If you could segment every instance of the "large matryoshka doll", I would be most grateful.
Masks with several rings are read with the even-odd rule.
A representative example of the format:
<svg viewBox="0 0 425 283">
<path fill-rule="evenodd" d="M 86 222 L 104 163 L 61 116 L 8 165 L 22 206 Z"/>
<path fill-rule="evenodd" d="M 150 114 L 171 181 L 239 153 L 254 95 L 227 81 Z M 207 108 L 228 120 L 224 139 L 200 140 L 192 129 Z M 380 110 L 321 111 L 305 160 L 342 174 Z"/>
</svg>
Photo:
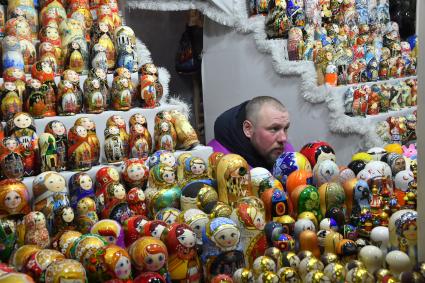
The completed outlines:
<svg viewBox="0 0 425 283">
<path fill-rule="evenodd" d="M 120 175 L 117 169 L 113 167 L 103 167 L 97 171 L 95 179 L 96 179 L 95 184 L 96 199 L 96 203 L 98 214 L 101 214 L 105 207 L 106 190 L 109 184 L 118 183 L 119 183 L 120 179 Z"/>
<path fill-rule="evenodd" d="M 181 188 L 177 186 L 172 186 L 168 188 L 163 188 L 152 194 L 148 199 L 148 205 L 151 215 L 154 215 L 162 209 L 169 207 L 174 208 L 180 209 Z"/>
<path fill-rule="evenodd" d="M 232 204 L 236 202 L 240 197 L 252 196 L 249 166 L 245 159 L 239 155 L 235 154 L 228 154 L 220 159 L 217 169 L 217 178 L 218 186 L 219 200 L 227 204 Z"/>
<path fill-rule="evenodd" d="M 221 274 L 233 275 L 236 270 L 245 266 L 245 261 L 243 252 L 241 251 L 240 240 L 241 233 L 235 223 L 230 218 L 224 217 L 218 217 L 210 220 L 203 231 L 203 251 L 201 257 L 202 262 L 205 267 L 204 270 L 204 279 L 207 281 L 216 275 Z"/>
<path fill-rule="evenodd" d="M 125 121 L 122 116 L 118 115 L 113 115 L 107 119 L 106 123 L 106 127 L 115 126 L 119 127 L 119 132 L 120 136 L 123 141 L 124 145 L 124 150 L 125 156 L 128 156 L 129 148 L 129 139 L 130 137 L 127 131 L 127 129 Z"/>
<path fill-rule="evenodd" d="M 92 178 L 87 173 L 81 172 L 80 173 L 76 173 L 72 175 L 69 181 L 68 187 L 69 189 L 71 206 L 75 209 L 77 206 L 77 204 L 82 198 L 89 197 L 94 199 L 95 194 L 94 190 L 94 186 Z"/>
<path fill-rule="evenodd" d="M 67 134 L 65 126 L 63 123 L 57 120 L 55 120 L 48 123 L 45 128 L 45 132 L 48 133 L 52 134 L 55 138 L 56 145 L 57 161 L 57 171 L 63 171 L 67 169 L 67 151 L 68 145 Z"/>
<path fill-rule="evenodd" d="M 179 282 L 202 282 L 202 268 L 198 256 L 196 246 L 196 235 L 192 228 L 186 224 L 174 223 L 166 229 L 164 234 L 161 237 L 166 244 L 169 255 L 168 264 L 168 268 L 171 280 Z"/>
<path fill-rule="evenodd" d="M 131 258 L 132 264 L 136 271 L 135 275 L 148 273 L 155 272 L 161 275 L 165 283 L 165 279 L 170 280 L 167 267 L 168 257 L 168 253 L 166 245 L 162 241 L 158 239 L 153 237 L 146 236 L 138 239 L 127 249 Z"/>
<path fill-rule="evenodd" d="M 264 209 L 264 204 L 258 199 L 262 207 L 258 207 L 252 203 L 241 202 L 237 203 L 232 213 L 231 218 L 237 225 L 241 233 L 241 237 L 240 241 L 244 252 L 246 264 L 251 265 L 255 258 L 264 254 L 267 247 L 267 240 L 264 231 L 264 227 L 266 223 Z"/>
<path fill-rule="evenodd" d="M 53 171 L 48 171 L 42 173 L 35 177 L 33 184 L 33 189 L 34 201 L 33 206 L 35 211 L 41 211 L 46 217 L 48 225 L 49 231 L 53 231 L 54 212 L 61 207 L 69 206 L 70 202 L 68 192 L 66 185 L 66 181 L 64 177 L 58 173 Z"/>
<path fill-rule="evenodd" d="M 95 122 L 91 119 L 87 117 L 80 117 L 75 121 L 74 125 L 76 126 L 80 126 L 84 127 L 87 131 L 88 140 L 87 141 L 91 148 L 91 152 L 92 166 L 98 165 L 99 164 L 100 152 L 100 145 L 99 140 L 96 133 L 96 126 Z"/>
<path fill-rule="evenodd" d="M 68 151 L 68 164 L 71 169 L 79 171 L 82 171 L 90 169 L 92 165 L 92 150 L 88 141 L 88 134 L 86 129 L 82 126 L 73 126 L 68 133 L 68 140 L 69 144 Z"/>
<path fill-rule="evenodd" d="M 9 136 L 17 138 L 19 142 L 24 148 L 23 154 L 24 170 L 24 176 L 30 176 L 34 175 L 37 171 L 38 145 L 38 137 L 36 133 L 36 130 L 34 121 L 30 114 L 23 112 L 19 112 L 14 115 L 12 119 L 7 122 L 7 131 Z"/>
<path fill-rule="evenodd" d="M 27 214 L 30 210 L 30 196 L 27 188 L 25 184 L 15 179 L 7 179 L 0 182 L 0 215 L 4 216 L 11 215 L 22 214 Z"/>
<path fill-rule="evenodd" d="M 324 215 L 333 207 L 338 207 L 343 209 L 345 215 L 345 203 L 346 197 L 345 192 L 342 186 L 338 183 L 330 182 L 332 183 L 325 183 L 320 186 L 318 190 L 320 201 L 320 206 L 321 214 Z"/>
<path fill-rule="evenodd" d="M 319 193 L 316 187 L 309 185 L 301 185 L 294 190 L 291 195 L 292 204 L 294 205 L 294 213 L 300 214 L 306 211 L 313 212 L 319 222 L 323 218 L 320 208 L 320 200 Z"/>
<path fill-rule="evenodd" d="M 265 217 L 266 221 L 276 221 L 276 219 L 284 215 L 293 215 L 293 209 L 291 200 L 288 197 L 286 193 L 282 190 L 275 188 L 271 188 L 264 191 L 261 195 L 261 199 L 264 203 L 265 207 Z"/>
<path fill-rule="evenodd" d="M 109 280 L 129 280 L 131 277 L 131 262 L 130 257 L 127 251 L 123 248 L 113 244 L 108 245 L 103 247 L 99 250 L 93 252 L 85 256 L 86 260 L 84 266 L 88 272 L 88 280 L 95 282 L 103 282 Z"/>
<path fill-rule="evenodd" d="M 177 136 L 177 147 L 180 149 L 187 150 L 194 147 L 199 144 L 199 140 L 195 130 L 190 123 L 188 119 L 184 114 L 177 110 L 170 110 L 170 114 L 172 118 L 172 122 L 175 128 Z"/>
<path fill-rule="evenodd" d="M 335 162 L 336 161 L 334 149 L 328 143 L 321 141 L 316 141 L 306 144 L 300 151 L 300 153 L 304 155 L 309 161 L 311 166 L 313 167 L 319 162 L 323 160 L 331 160 Z"/>
<path fill-rule="evenodd" d="M 310 163 L 305 156 L 300 153 L 296 152 L 285 152 L 279 156 L 275 163 L 273 167 L 273 175 L 286 187 L 286 181 L 289 174 L 297 170 L 301 170 L 312 171 L 312 167 L 311 167 Z"/>
</svg>

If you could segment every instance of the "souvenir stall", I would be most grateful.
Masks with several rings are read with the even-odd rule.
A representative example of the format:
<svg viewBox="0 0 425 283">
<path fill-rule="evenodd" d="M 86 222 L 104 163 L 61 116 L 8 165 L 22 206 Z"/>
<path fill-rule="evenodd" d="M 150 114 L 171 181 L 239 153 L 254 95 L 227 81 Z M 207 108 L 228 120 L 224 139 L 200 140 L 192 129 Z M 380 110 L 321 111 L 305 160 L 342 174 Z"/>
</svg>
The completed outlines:
<svg viewBox="0 0 425 283">
<path fill-rule="evenodd" d="M 425 264 L 418 255 L 418 229 L 421 223 L 416 208 L 423 196 L 418 192 L 418 175 L 414 125 L 400 116 L 415 116 L 416 58 L 416 40 L 401 41 L 399 29 L 389 18 L 387 1 L 377 1 L 376 6 L 362 6 L 366 1 L 305 1 L 281 1 L 232 1 L 184 1 L 46 0 L 35 3 L 31 0 L 9 0 L 6 6 L 2 55 L 3 80 L 0 90 L 2 126 L 0 152 L 0 282 L 168 282 L 425 282 Z M 284 152 L 276 161 L 271 172 L 261 167 L 251 168 L 242 156 L 217 152 L 202 144 L 188 120 L 188 106 L 173 97 L 168 71 L 153 64 L 148 48 L 131 29 L 137 22 L 127 9 L 125 26 L 118 8 L 173 10 L 197 9 L 207 16 L 203 70 L 206 119 L 212 119 L 212 100 L 234 104 L 243 99 L 243 95 L 232 95 L 235 87 L 248 97 L 275 92 L 293 96 L 287 104 L 293 120 L 312 136 L 317 131 L 305 126 L 328 115 L 331 122 L 318 127 L 326 132 L 313 137 L 290 133 L 299 152 Z M 214 71 L 221 83 L 213 83 L 209 71 L 220 64 L 220 52 L 231 54 L 234 61 Z M 386 16 L 374 23 L 374 7 Z M 385 60 L 386 49 L 390 50 L 387 73 L 381 65 Z M 389 131 L 376 131 L 376 122 L 384 122 Z M 355 142 L 358 150 L 344 152 L 344 142 L 347 147 Z M 256 84 L 243 89 L 246 78 Z M 212 95 L 210 90 L 220 86 L 223 90 Z M 367 33 L 363 22 L 375 28 Z M 228 45 L 230 36 L 240 44 Z M 308 120 L 297 122 L 297 116 L 306 116 Z M 351 136 L 335 138 L 337 133 Z M 310 111 L 320 104 L 322 110 Z"/>
</svg>

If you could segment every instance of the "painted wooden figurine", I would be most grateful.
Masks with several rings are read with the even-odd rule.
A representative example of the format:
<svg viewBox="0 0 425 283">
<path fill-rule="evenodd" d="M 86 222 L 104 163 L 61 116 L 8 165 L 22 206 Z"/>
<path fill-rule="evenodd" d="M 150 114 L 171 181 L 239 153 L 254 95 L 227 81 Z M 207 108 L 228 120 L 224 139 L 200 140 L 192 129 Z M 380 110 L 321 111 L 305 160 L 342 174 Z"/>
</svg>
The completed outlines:
<svg viewBox="0 0 425 283">
<path fill-rule="evenodd" d="M 287 6 L 286 1 L 282 1 L 276 0 L 278 1 L 270 1 L 268 6 L 269 12 L 266 18 L 266 31 L 268 38 L 283 38 L 287 37 L 288 30 L 290 25 L 289 26 L 289 21 L 286 10 Z"/>
<path fill-rule="evenodd" d="M 154 134 L 155 144 L 155 149 L 158 150 L 166 150 L 173 151 L 175 150 L 176 142 L 176 132 L 174 127 L 172 123 L 169 121 L 165 119 L 161 119 L 159 122 L 155 122 Z"/>
<path fill-rule="evenodd" d="M 116 110 L 125 111 L 129 110 L 132 104 L 132 97 L 130 89 L 131 80 L 123 76 L 119 76 L 114 78 L 111 90 L 111 105 L 113 110 Z"/>
<path fill-rule="evenodd" d="M 78 229 L 80 232 L 85 234 L 89 233 L 93 225 L 99 220 L 98 216 L 96 212 L 96 206 L 95 202 L 92 198 L 88 197 L 86 197 L 81 199 L 77 202 L 76 211 L 77 214 L 76 221 Z"/>
<path fill-rule="evenodd" d="M 58 103 L 57 106 L 57 111 L 58 115 L 71 116 L 81 112 L 82 106 L 82 97 L 78 97 L 78 93 L 75 92 L 73 84 L 71 82 L 66 80 L 62 80 L 58 86 L 58 94 L 56 99 Z"/>
<path fill-rule="evenodd" d="M 17 37 L 13 36 L 6 36 L 2 41 L 2 51 L 3 49 L 2 56 L 2 63 L 3 69 L 6 69 L 11 67 L 15 67 L 24 70 L 24 60 L 19 41 Z"/>
<path fill-rule="evenodd" d="M 119 128 L 116 126 L 110 126 L 105 129 L 105 143 L 104 145 L 105 155 L 108 163 L 118 163 L 124 160 L 126 157 L 124 150 L 124 144 L 122 139 L 121 138 Z"/>
<path fill-rule="evenodd" d="M 96 89 L 100 89 L 100 91 L 103 97 L 103 107 L 105 110 L 109 108 L 110 102 L 110 96 L 109 89 L 107 81 L 106 71 L 104 69 L 100 68 L 92 68 L 89 73 L 87 78 L 84 83 L 84 91 L 85 95 L 89 90 L 90 92 L 90 87 L 93 83 L 92 81 L 97 79 L 99 87 L 96 87 Z"/>
<path fill-rule="evenodd" d="M 25 244 L 34 244 L 42 248 L 47 248 L 50 242 L 49 233 L 46 227 L 46 219 L 43 213 L 36 211 L 31 212 L 24 217 L 25 225 Z"/>
<path fill-rule="evenodd" d="M 123 165 L 122 172 L 122 176 L 127 188 L 129 189 L 135 187 L 144 188 L 146 184 L 149 174 L 149 170 L 145 163 L 142 159 L 133 158 L 125 161 Z"/>
<path fill-rule="evenodd" d="M 81 50 L 80 43 L 77 41 L 72 41 L 68 46 L 68 55 L 65 61 L 65 68 L 68 69 L 74 70 L 76 72 L 80 74 L 87 71 L 87 65 L 84 58 Z"/>
<path fill-rule="evenodd" d="M 76 126 L 80 126 L 84 127 L 87 131 L 88 137 L 88 144 L 90 145 L 91 149 L 91 160 L 92 166 L 94 166 L 99 164 L 100 154 L 100 145 L 99 140 L 96 133 L 96 127 L 95 122 L 91 119 L 87 117 L 81 117 L 76 120 L 74 124 Z"/>
<path fill-rule="evenodd" d="M 137 72 L 139 68 L 137 54 L 135 51 L 135 41 L 136 39 L 134 31 L 130 27 L 126 26 L 120 26 L 116 28 L 114 37 L 115 39 L 118 52 L 117 67 L 124 67 L 133 72 Z"/>
<path fill-rule="evenodd" d="M 11 137 L 2 138 L 2 143 L 0 146 L 0 166 L 1 178 L 8 179 L 16 179 L 20 180 L 23 179 L 24 170 L 23 155 L 22 157 L 23 150 L 23 146 L 19 144 L 18 139 Z"/>
<path fill-rule="evenodd" d="M 52 134 L 48 133 L 42 133 L 39 137 L 38 141 L 39 145 L 40 154 L 41 160 L 41 172 L 50 171 L 56 171 L 57 167 L 57 162 L 58 158 L 57 153 L 56 142 L 55 138 Z"/>
<path fill-rule="evenodd" d="M 69 185 L 70 201 L 71 205 L 74 209 L 77 207 L 78 203 L 82 198 L 89 197 L 94 198 L 95 194 L 93 181 L 90 176 L 86 173 L 82 172 L 78 173 L 76 173 L 72 175 L 69 181 Z"/>
<path fill-rule="evenodd" d="M 124 156 L 128 157 L 129 149 L 129 134 L 127 133 L 127 129 L 126 124 L 122 116 L 118 115 L 113 115 L 107 119 L 106 123 L 106 127 L 112 126 L 116 126 L 118 127 L 120 136 L 123 142 L 124 152 Z"/>
<path fill-rule="evenodd" d="M 147 128 L 142 124 L 138 123 L 133 123 L 130 127 L 129 153 L 131 158 L 138 158 L 142 159 L 147 160 L 151 151 L 152 143 L 151 137 L 149 133 Z"/>
<path fill-rule="evenodd" d="M 159 101 L 161 100 L 163 93 L 163 87 L 159 81 L 158 70 L 156 66 L 150 63 L 147 63 L 142 66 L 140 70 L 140 93 L 143 103 L 143 108 L 153 108 L 159 105 Z"/>
<path fill-rule="evenodd" d="M 94 25 L 94 30 L 92 38 L 93 48 L 95 44 L 98 44 L 104 47 L 106 53 L 107 61 L 107 69 L 109 70 L 113 70 L 115 66 L 116 58 L 116 50 L 114 44 L 112 40 L 112 36 L 110 32 L 111 30 L 107 22 L 103 21 L 99 21 L 97 25 Z"/>
<path fill-rule="evenodd" d="M 20 98 L 16 88 L 16 86 L 14 82 L 5 82 L 1 89 L 1 114 L 3 121 L 7 121 L 13 117 L 15 113 L 18 113 L 22 111 L 22 107 L 23 103 L 21 98 Z"/>
<path fill-rule="evenodd" d="M 177 110 L 171 110 L 170 113 L 176 131 L 177 137 L 177 147 L 186 150 L 192 148 L 199 144 L 199 140 L 195 130 L 191 125 L 187 118 L 184 114 Z"/>
<path fill-rule="evenodd" d="M 0 215 L 4 216 L 13 215 L 21 215 L 29 213 L 31 211 L 30 204 L 30 197 L 29 192 L 25 184 L 18 180 L 14 179 L 8 179 L 0 181 Z"/>
<path fill-rule="evenodd" d="M 88 134 L 86 129 L 82 126 L 73 126 L 68 133 L 68 140 L 69 144 L 67 156 L 68 156 L 68 167 L 74 170 L 81 171 L 87 170 L 91 168 L 92 157 L 91 148 L 88 142 Z"/>
<path fill-rule="evenodd" d="M 84 87 L 84 103 L 85 109 L 87 113 L 95 114 L 103 112 L 105 109 L 105 99 L 101 91 L 101 83 L 99 79 L 88 78 L 85 82 Z"/>
<path fill-rule="evenodd" d="M 57 162 L 56 171 L 63 171 L 67 169 L 67 150 L 68 146 L 67 139 L 67 134 L 65 126 L 62 122 L 55 120 L 50 122 L 46 125 L 45 132 L 53 135 L 55 139 L 56 144 Z"/>
<path fill-rule="evenodd" d="M 41 61 L 37 61 L 32 67 L 32 71 L 31 73 L 33 78 L 39 80 L 42 85 L 40 88 L 41 92 L 41 96 L 39 100 L 41 100 L 44 105 L 41 117 L 45 117 L 56 116 L 56 97 L 57 89 L 56 85 L 54 81 L 54 74 L 53 70 L 51 66 L 48 62 Z M 35 98 L 33 103 L 41 103 Z"/>
<path fill-rule="evenodd" d="M 108 67 L 107 60 L 107 56 L 105 47 L 98 43 L 94 45 L 92 49 L 92 54 L 91 58 L 92 58 L 91 62 L 91 66 L 94 68 L 99 68 L 105 70 L 105 72 L 107 71 Z"/>
</svg>

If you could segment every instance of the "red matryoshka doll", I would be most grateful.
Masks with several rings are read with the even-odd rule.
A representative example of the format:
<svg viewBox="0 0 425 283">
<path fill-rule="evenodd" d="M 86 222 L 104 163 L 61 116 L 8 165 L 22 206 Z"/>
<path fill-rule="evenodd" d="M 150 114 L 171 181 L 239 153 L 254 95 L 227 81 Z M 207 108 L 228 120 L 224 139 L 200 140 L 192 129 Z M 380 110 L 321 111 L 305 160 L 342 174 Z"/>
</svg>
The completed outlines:
<svg viewBox="0 0 425 283">
<path fill-rule="evenodd" d="M 317 221 L 319 221 L 323 218 L 320 209 L 320 201 L 319 194 L 317 188 L 311 185 L 303 185 L 298 187 L 292 192 L 291 197 L 292 203 L 294 206 L 294 212 L 300 213 L 307 211 L 313 212 L 316 217 Z"/>
<path fill-rule="evenodd" d="M 92 228 L 91 229 L 90 233 L 95 234 L 102 236 L 105 240 L 107 242 L 110 244 L 115 244 L 123 248 L 125 248 L 124 239 L 124 231 L 121 226 L 118 222 L 111 219 L 103 219 L 94 224 Z"/>
<path fill-rule="evenodd" d="M 139 238 L 142 236 L 143 232 L 144 225 L 148 222 L 148 218 L 146 216 L 140 215 L 136 215 L 128 218 L 124 221 L 123 226 L 125 237 L 125 243 L 128 248 L 132 243 L 133 243 Z"/>
<path fill-rule="evenodd" d="M 266 221 L 274 221 L 278 218 L 284 215 L 290 215 L 293 213 L 292 208 L 292 203 L 288 198 L 285 192 L 276 188 L 272 188 L 264 191 L 261 195 L 261 199 L 264 203 L 265 207 L 265 217 Z"/>
<path fill-rule="evenodd" d="M 67 157 L 68 155 L 68 164 L 69 168 L 74 169 L 72 170 L 82 171 L 90 169 L 92 165 L 92 156 L 90 144 L 88 142 L 88 134 L 86 129 L 82 126 L 73 126 L 68 133 L 68 139 L 69 145 L 68 152 Z"/>
<path fill-rule="evenodd" d="M 163 240 L 166 244 L 169 255 L 168 264 L 169 272 L 171 280 L 174 280 L 180 282 L 201 282 L 202 278 L 202 269 L 198 257 L 196 249 L 196 236 L 192 229 L 187 224 L 173 223 L 166 231 L 163 235 Z"/>
<path fill-rule="evenodd" d="M 309 160 L 311 167 L 313 167 L 319 162 L 323 160 L 331 160 L 336 161 L 335 152 L 331 145 L 325 142 L 321 141 L 316 141 L 307 144 L 301 149 L 300 153 L 302 154 Z"/>
<path fill-rule="evenodd" d="M 108 3 L 111 9 L 113 21 L 116 29 L 117 28 L 120 27 L 122 24 L 121 18 L 119 14 L 119 10 L 117 0 L 104 0 L 99 2 L 104 3 Z"/>
<path fill-rule="evenodd" d="M 60 252 L 55 250 L 49 249 L 44 249 L 39 251 L 38 251 L 31 255 L 25 266 L 25 272 L 33 278 L 39 281 L 47 268 L 53 261 L 65 259 L 65 256 Z"/>
<path fill-rule="evenodd" d="M 107 119 L 106 123 L 106 127 L 112 126 L 116 126 L 119 128 L 119 132 L 120 136 L 124 143 L 124 148 L 125 156 L 128 156 L 129 140 L 129 134 L 127 133 L 127 129 L 125 121 L 122 116 L 118 115 L 112 115 Z"/>
<path fill-rule="evenodd" d="M 96 212 L 96 206 L 95 202 L 92 198 L 88 197 L 85 197 L 78 200 L 76 207 L 76 214 L 77 212 L 76 223 L 79 231 L 80 231 L 85 234 L 89 233 L 93 225 L 99 221 L 98 216 Z"/>
<path fill-rule="evenodd" d="M 132 97 L 130 85 L 131 84 L 131 80 L 123 76 L 119 76 L 115 77 L 112 84 L 111 93 L 111 105 L 113 110 L 126 111 L 130 109 L 132 104 Z"/>
<path fill-rule="evenodd" d="M 147 210 L 144 193 L 142 189 L 137 187 L 133 187 L 135 188 L 130 189 L 128 193 L 127 194 L 127 202 L 131 211 L 132 211 L 134 215 L 141 215 L 146 216 L 147 214 Z"/>
<path fill-rule="evenodd" d="M 32 211 L 24 216 L 25 230 L 25 239 L 24 241 L 26 245 L 36 245 L 41 248 L 45 248 L 49 246 L 50 242 L 49 233 L 46 227 L 46 219 L 43 213 L 38 211 Z"/>
<path fill-rule="evenodd" d="M 152 142 L 150 134 L 146 127 L 139 123 L 135 123 L 130 126 L 130 132 L 129 149 L 129 153 L 131 158 L 137 158 L 147 160 L 151 151 L 152 147 Z M 148 136 L 149 139 L 145 138 Z"/>
<path fill-rule="evenodd" d="M 45 117 L 56 116 L 56 98 L 57 88 L 54 81 L 54 72 L 51 66 L 48 62 L 41 61 L 37 61 L 32 67 L 32 78 L 39 80 L 43 84 L 47 85 L 48 87 L 47 91 L 43 91 L 44 96 L 43 99 L 45 104 L 45 108 L 44 112 L 42 116 Z"/>
<path fill-rule="evenodd" d="M 148 221 L 143 227 L 142 235 L 145 236 L 154 237 L 158 239 L 160 239 L 165 231 L 167 227 L 167 225 L 164 221 L 160 220 L 154 220 L 152 221 Z"/>
<path fill-rule="evenodd" d="M 15 179 L 7 179 L 0 182 L 0 215 L 6 216 L 8 215 L 25 214 L 30 211 L 30 196 L 25 184 Z"/>
<path fill-rule="evenodd" d="M 158 273 L 165 282 L 166 278 L 170 280 L 167 268 L 168 257 L 168 253 L 167 248 L 164 243 L 160 240 L 153 237 L 146 236 L 140 238 L 133 243 L 128 249 L 132 264 L 139 274 Z"/>
<path fill-rule="evenodd" d="M 22 152 L 23 154 L 23 147 L 19 144 L 17 139 L 12 137 L 7 137 L 2 139 L 2 144 L 0 144 L 0 169 L 1 177 L 5 179 L 15 179 L 22 180 L 24 172 L 24 166 Z"/>
<path fill-rule="evenodd" d="M 146 283 L 155 282 L 162 283 L 166 283 L 166 282 L 162 275 L 158 273 L 154 272 L 145 272 L 136 277 L 133 281 L 135 283 Z"/>
<path fill-rule="evenodd" d="M 105 203 L 105 199 L 106 189 L 108 185 L 114 183 L 118 183 L 120 180 L 120 175 L 117 169 L 113 167 L 103 167 L 97 171 L 95 179 L 96 179 L 95 187 L 96 197 L 96 203 L 98 211 L 99 214 L 103 211 Z"/>
<path fill-rule="evenodd" d="M 199 140 L 195 130 L 193 128 L 187 118 L 184 114 L 177 110 L 171 110 L 170 113 L 176 132 L 177 136 L 177 147 L 181 149 L 187 150 L 194 147 L 199 144 Z"/>
<path fill-rule="evenodd" d="M 110 210 L 116 206 L 116 205 L 121 203 L 126 202 L 126 192 L 124 186 L 120 183 L 111 183 L 106 187 L 105 194 L 105 208 L 103 211 L 102 215 L 106 216 L 103 218 L 107 218 L 106 215 L 108 215 Z"/>
<path fill-rule="evenodd" d="M 56 171 L 63 171 L 67 169 L 67 163 L 66 165 L 67 159 L 67 150 L 68 146 L 67 139 L 67 134 L 65 126 L 63 123 L 57 120 L 55 120 L 50 122 L 46 125 L 45 132 L 53 135 L 55 139 L 56 145 L 57 162 Z"/>
<path fill-rule="evenodd" d="M 144 188 L 148 179 L 149 174 L 149 170 L 145 163 L 142 159 L 132 158 L 134 159 L 129 159 L 125 161 L 122 167 L 122 176 L 127 188 L 131 188 L 135 187 Z"/>
<path fill-rule="evenodd" d="M 76 208 L 79 201 L 83 198 L 88 197 L 93 198 L 95 197 L 94 186 L 92 178 L 87 173 L 82 172 L 73 174 L 69 180 L 69 183 L 68 188 L 69 188 L 71 207 Z"/>
<path fill-rule="evenodd" d="M 55 53 L 55 49 L 52 43 L 51 43 L 47 41 L 46 42 L 42 42 L 39 47 L 39 55 L 40 61 L 48 62 L 51 65 L 54 72 L 56 75 L 58 72 L 58 60 L 56 57 Z"/>
<path fill-rule="evenodd" d="M 77 114 L 81 112 L 82 108 L 82 96 L 79 96 L 79 93 L 75 92 L 74 86 L 70 81 L 66 80 L 62 80 L 58 85 L 58 91 L 56 99 L 57 101 L 57 113 L 62 116 L 72 116 Z"/>
<path fill-rule="evenodd" d="M 220 159 L 217 169 L 217 176 L 218 188 L 219 200 L 227 204 L 232 204 L 237 201 L 241 197 L 252 196 L 249 166 L 245 159 L 239 155 L 235 154 L 228 154 Z"/>
<path fill-rule="evenodd" d="M 86 40 L 89 41 L 90 39 L 90 31 L 93 25 L 93 20 L 92 15 L 89 9 L 89 1 L 85 0 L 80 0 L 76 1 L 72 1 L 67 5 L 68 17 L 69 18 L 77 19 L 83 23 L 83 26 Z"/>
<path fill-rule="evenodd" d="M 146 140 L 147 140 L 149 144 L 149 148 L 152 149 L 152 138 L 150 133 L 148 129 L 147 119 L 146 118 L 143 114 L 139 113 L 136 113 L 131 116 L 129 120 L 129 125 L 131 129 L 135 124 L 140 124 L 144 127 L 145 131 L 143 132 Z"/>
<path fill-rule="evenodd" d="M 91 162 L 92 166 L 98 165 L 99 164 L 100 154 L 100 145 L 99 140 L 96 133 L 96 125 L 94 121 L 90 118 L 86 117 L 80 117 L 75 121 L 74 125 L 76 126 L 80 126 L 84 127 L 87 131 L 88 139 L 88 141 L 87 141 L 91 148 Z"/>
<path fill-rule="evenodd" d="M 264 209 L 259 208 L 251 204 L 246 203 L 242 202 L 237 204 L 230 217 L 237 225 L 241 232 L 241 236 L 240 241 L 245 253 L 245 260 L 247 264 L 251 265 L 255 258 L 259 256 L 263 255 L 268 246 L 266 236 L 263 230 L 266 223 Z"/>
<path fill-rule="evenodd" d="M 23 103 L 17 91 L 15 83 L 11 82 L 5 82 L 1 89 L 1 98 L 2 96 L 1 103 L 1 115 L 4 121 L 7 121 L 12 118 L 14 114 L 22 111 L 22 105 Z"/>
<path fill-rule="evenodd" d="M 93 26 L 91 46 L 92 48 L 96 44 L 100 44 L 105 48 L 107 60 L 107 67 L 109 71 L 114 70 L 116 59 L 116 50 L 114 44 L 112 40 L 112 33 L 107 21 L 100 21 Z"/>
<path fill-rule="evenodd" d="M 57 165 L 58 155 L 57 157 L 56 142 L 55 138 L 52 134 L 48 133 L 42 133 L 39 137 L 38 141 L 40 153 L 41 164 L 41 172 L 50 171 L 56 171 Z"/>
<path fill-rule="evenodd" d="M 158 78 L 158 69 L 154 64 L 148 63 L 143 65 L 139 71 L 140 75 L 140 93 L 144 108 L 154 108 L 159 105 L 159 101 L 161 100 L 163 93 L 163 88 Z"/>
<path fill-rule="evenodd" d="M 104 151 L 107 162 L 111 164 L 117 164 L 122 162 L 126 157 L 124 149 L 124 142 L 121 137 L 120 135 L 119 128 L 116 126 L 110 126 L 105 129 L 104 135 L 105 133 Z"/>
<path fill-rule="evenodd" d="M 357 88 L 354 92 L 353 97 L 353 101 L 352 112 L 354 116 L 365 116 L 367 112 L 368 100 L 368 96 L 370 92 L 370 87 L 368 86 L 363 86 L 359 88 Z"/>
<path fill-rule="evenodd" d="M 112 280 L 116 279 L 125 280 L 129 280 L 131 277 L 131 264 L 130 257 L 126 250 L 119 246 L 112 244 L 103 247 L 99 250 L 92 253 L 90 255 L 86 262 L 85 267 L 88 272 L 88 279 L 93 282 L 106 282 L 106 280 Z"/>
<path fill-rule="evenodd" d="M 49 0 L 47 1 L 43 1 L 42 5 L 41 6 L 42 8 L 40 12 L 40 18 L 41 24 L 42 26 L 46 26 L 52 22 L 58 23 L 58 24 L 63 20 L 67 18 L 66 12 L 63 6 L 63 1 L 59 0 Z"/>
<path fill-rule="evenodd" d="M 321 215 L 325 215 L 331 208 L 336 207 L 342 208 L 345 212 L 345 202 L 346 198 L 344 189 L 339 183 L 333 182 L 325 183 L 320 186 L 318 190 L 320 199 L 320 205 Z"/>
<path fill-rule="evenodd" d="M 12 82 L 14 83 L 16 87 L 16 91 L 17 91 L 20 98 L 23 101 L 25 95 L 26 89 L 26 81 L 25 72 L 22 70 L 18 68 L 14 67 L 10 67 L 3 71 L 3 78 L 4 82 Z"/>
<path fill-rule="evenodd" d="M 224 155 L 223 153 L 219 152 L 214 152 L 209 156 L 208 161 L 208 177 L 211 179 L 215 179 L 217 178 L 216 173 L 217 167 L 220 160 Z"/>
<path fill-rule="evenodd" d="M 55 71 L 60 74 L 63 70 L 63 52 L 61 48 L 62 44 L 60 35 L 59 34 L 58 24 L 54 22 L 51 23 L 41 28 L 39 33 L 39 37 L 41 44 L 46 42 L 51 44 L 53 48 L 53 50 L 52 51 L 56 60 L 57 65 L 57 69 Z M 39 55 L 41 61 L 46 61 L 44 60 L 43 59 L 43 55 Z M 43 47 L 41 46 L 38 48 L 40 49 Z M 54 64 L 53 67 L 51 68 L 54 68 Z M 45 54 L 44 51 L 43 54 Z"/>
<path fill-rule="evenodd" d="M 370 115 L 378 115 L 381 110 L 380 106 L 381 98 L 381 87 L 376 84 L 375 84 L 370 87 L 371 91 L 369 95 L 368 100 L 367 114 Z"/>
<path fill-rule="evenodd" d="M 58 260 L 49 265 L 45 273 L 45 282 L 60 282 L 66 280 L 77 282 L 87 282 L 86 271 L 81 263 L 75 260 L 69 259 L 61 259 L 63 260 Z"/>
</svg>

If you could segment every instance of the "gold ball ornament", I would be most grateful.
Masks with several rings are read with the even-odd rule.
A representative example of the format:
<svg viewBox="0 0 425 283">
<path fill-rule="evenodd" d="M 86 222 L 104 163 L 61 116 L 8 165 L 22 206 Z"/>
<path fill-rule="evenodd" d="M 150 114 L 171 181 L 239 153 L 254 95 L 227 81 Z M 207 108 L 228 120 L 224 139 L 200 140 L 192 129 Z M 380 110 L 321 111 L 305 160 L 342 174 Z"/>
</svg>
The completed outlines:
<svg viewBox="0 0 425 283">
<path fill-rule="evenodd" d="M 331 283 L 331 281 L 325 274 L 325 273 L 319 270 L 314 270 L 316 271 L 312 271 L 307 274 L 304 280 L 304 283 Z"/>
<path fill-rule="evenodd" d="M 375 281 L 372 275 L 368 272 L 366 268 L 353 268 L 347 273 L 346 278 L 346 282 L 349 283 L 371 283 L 375 282 Z"/>
<path fill-rule="evenodd" d="M 280 282 L 283 283 L 285 282 L 300 283 L 301 281 L 300 277 L 296 270 L 297 269 L 295 269 L 291 267 L 284 267 L 280 269 L 279 268 L 278 275 L 280 278 Z"/>
</svg>

